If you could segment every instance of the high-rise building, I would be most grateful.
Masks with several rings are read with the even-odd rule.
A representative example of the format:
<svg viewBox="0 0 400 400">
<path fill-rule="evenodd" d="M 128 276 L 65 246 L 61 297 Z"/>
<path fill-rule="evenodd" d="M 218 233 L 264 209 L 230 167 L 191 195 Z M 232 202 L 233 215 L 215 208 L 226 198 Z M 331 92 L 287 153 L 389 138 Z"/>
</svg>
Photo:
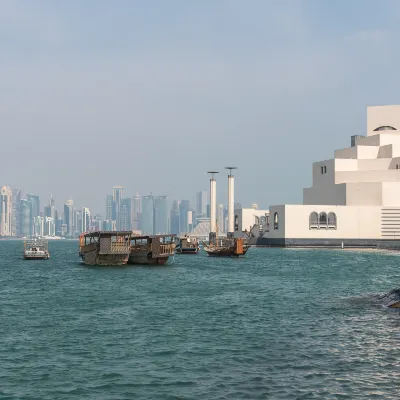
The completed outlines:
<svg viewBox="0 0 400 400">
<path fill-rule="evenodd" d="M 107 231 L 112 231 L 114 230 L 113 221 L 111 220 L 105 220 L 104 222 L 103 220 L 102 227 L 103 225 L 102 230 Z"/>
<path fill-rule="evenodd" d="M 188 232 L 191 232 L 193 230 L 194 224 L 194 219 L 195 211 L 193 210 L 188 210 L 187 213 L 188 228 Z"/>
<path fill-rule="evenodd" d="M 44 236 L 44 218 L 40 216 L 35 216 L 33 219 L 33 236 L 37 236 L 36 237 L 40 236 Z"/>
<path fill-rule="evenodd" d="M 113 206 L 113 196 L 111 195 L 107 195 L 106 198 L 106 215 L 105 219 L 108 220 L 112 220 Z"/>
<path fill-rule="evenodd" d="M 8 186 L 4 186 L 0 188 L 0 236 L 11 236 L 12 232 L 12 219 L 13 221 L 12 214 L 13 209 L 12 198 L 12 189 Z"/>
<path fill-rule="evenodd" d="M 132 216 L 131 220 L 132 222 L 132 230 L 139 230 L 140 228 L 140 223 L 141 203 L 141 199 L 139 194 L 136 194 L 132 199 L 132 210 L 131 208 Z"/>
<path fill-rule="evenodd" d="M 167 196 L 159 196 L 154 198 L 154 233 L 157 234 L 163 234 L 167 233 L 167 225 L 168 221 L 167 208 Z"/>
<path fill-rule="evenodd" d="M 21 190 L 19 189 L 12 189 L 12 229 L 11 236 L 22 236 L 21 227 Z"/>
<path fill-rule="evenodd" d="M 120 202 L 120 208 L 119 225 L 119 229 L 123 231 L 127 231 L 132 230 L 132 220 L 131 222 L 132 214 L 132 199 L 130 198 L 122 198 Z"/>
<path fill-rule="evenodd" d="M 203 215 L 201 216 L 205 217 L 207 214 L 208 194 L 208 192 L 206 191 L 201 191 L 196 193 L 196 212 L 197 216 Z"/>
<path fill-rule="evenodd" d="M 123 193 L 124 189 L 122 186 L 114 186 L 113 189 L 113 200 L 119 204 L 123 197 Z"/>
<path fill-rule="evenodd" d="M 56 236 L 63 236 L 63 224 L 64 226 L 63 220 L 62 218 L 58 216 L 55 222 L 55 223 Z"/>
<path fill-rule="evenodd" d="M 44 227 L 44 231 L 45 235 L 49 236 L 53 236 L 52 237 L 56 235 L 56 226 L 54 218 L 45 216 L 44 221 L 45 225 Z"/>
<path fill-rule="evenodd" d="M 103 230 L 103 217 L 100 215 L 95 215 L 92 219 L 92 230 L 95 231 L 99 231 Z"/>
<path fill-rule="evenodd" d="M 33 224 L 31 222 L 31 203 L 29 200 L 25 199 L 21 199 L 21 235 L 29 237 L 32 233 Z"/>
<path fill-rule="evenodd" d="M 175 199 L 172 204 L 170 215 L 170 233 L 175 234 L 179 234 L 179 202 Z"/>
<path fill-rule="evenodd" d="M 123 193 L 124 189 L 122 186 L 114 186 L 113 189 L 113 218 L 116 222 L 116 229 L 120 231 L 120 213 L 121 201 L 123 197 Z"/>
<path fill-rule="evenodd" d="M 73 233 L 73 206 L 73 200 L 66 200 L 64 204 L 64 216 L 63 221 L 66 226 L 66 236 L 68 236 L 72 237 Z"/>
<path fill-rule="evenodd" d="M 29 200 L 31 205 L 31 217 L 32 219 L 37 216 L 40 216 L 40 197 L 37 195 L 35 195 L 30 193 L 28 194 L 27 195 L 27 200 Z"/>
<path fill-rule="evenodd" d="M 35 234 L 35 229 L 34 225 L 35 221 L 35 217 L 40 216 L 40 197 L 31 193 L 27 193 L 27 200 L 29 201 L 30 207 L 30 234 L 33 235 Z"/>
<path fill-rule="evenodd" d="M 91 218 L 90 209 L 85 207 L 82 208 L 81 217 L 81 233 L 88 232 L 90 231 L 91 222 Z"/>
<path fill-rule="evenodd" d="M 147 196 L 143 196 L 142 199 L 141 225 L 141 230 L 143 234 L 154 234 L 154 198 L 151 194 Z"/>
<path fill-rule="evenodd" d="M 82 230 L 83 223 L 82 221 L 83 217 L 82 213 L 82 209 L 78 209 L 74 208 L 73 211 L 73 230 L 72 228 L 73 235 L 74 237 L 79 236 L 80 233 L 82 233 L 81 228 Z"/>
<path fill-rule="evenodd" d="M 188 212 L 190 209 L 190 204 L 189 200 L 182 200 L 179 205 L 179 231 L 180 233 L 184 233 L 189 232 L 188 216 Z"/>
</svg>

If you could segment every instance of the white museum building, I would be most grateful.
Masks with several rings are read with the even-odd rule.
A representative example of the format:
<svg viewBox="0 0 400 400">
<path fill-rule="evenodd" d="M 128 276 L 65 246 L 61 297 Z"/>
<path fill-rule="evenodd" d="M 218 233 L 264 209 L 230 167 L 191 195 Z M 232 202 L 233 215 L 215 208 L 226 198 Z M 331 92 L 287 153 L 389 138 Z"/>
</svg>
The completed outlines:
<svg viewBox="0 0 400 400">
<path fill-rule="evenodd" d="M 382 241 L 400 240 L 400 106 L 375 106 L 367 108 L 367 129 L 366 136 L 352 136 L 351 147 L 334 151 L 333 159 L 313 163 L 312 186 L 303 190 L 303 205 L 277 205 L 269 207 L 269 228 L 258 242 L 259 244 L 283 246 L 300 246 L 304 245 L 335 246 L 342 243 L 347 246 L 370 246 Z"/>
</svg>

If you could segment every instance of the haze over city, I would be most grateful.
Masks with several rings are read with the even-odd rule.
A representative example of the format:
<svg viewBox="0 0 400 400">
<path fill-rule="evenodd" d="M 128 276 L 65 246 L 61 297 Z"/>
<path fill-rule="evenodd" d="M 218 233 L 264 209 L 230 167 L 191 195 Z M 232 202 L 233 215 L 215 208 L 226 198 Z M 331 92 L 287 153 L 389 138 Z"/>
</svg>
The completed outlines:
<svg viewBox="0 0 400 400">
<path fill-rule="evenodd" d="M 348 146 L 348 136 L 362 132 L 366 105 L 398 103 L 399 82 L 391 78 L 397 66 L 400 6 L 396 1 L 243 1 L 155 1 L 141 2 L 71 1 L 65 2 L 4 0 L 0 3 L 1 77 L 0 105 L 2 137 L 2 171 L 0 184 L 22 189 L 48 199 L 51 192 L 58 205 L 69 199 L 103 214 L 106 194 L 113 185 L 123 185 L 126 193 L 168 195 L 169 201 L 188 198 L 194 203 L 196 191 L 208 189 L 207 170 L 214 169 L 224 172 L 218 177 L 218 202 L 226 203 L 227 191 L 225 165 L 236 165 L 236 199 L 247 206 L 254 202 L 265 208 L 271 204 L 301 201 L 302 189 L 311 183 L 310 160 L 332 157 L 332 149 Z"/>
</svg>

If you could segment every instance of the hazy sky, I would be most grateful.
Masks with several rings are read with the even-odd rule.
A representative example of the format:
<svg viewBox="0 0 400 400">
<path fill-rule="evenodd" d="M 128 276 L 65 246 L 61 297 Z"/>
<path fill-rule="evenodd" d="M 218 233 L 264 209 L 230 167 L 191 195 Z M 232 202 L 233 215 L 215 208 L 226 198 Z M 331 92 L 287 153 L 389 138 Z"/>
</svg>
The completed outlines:
<svg viewBox="0 0 400 400">
<path fill-rule="evenodd" d="M 236 165 L 236 199 L 247 207 L 254 201 L 265 207 L 273 204 L 302 202 L 302 187 L 311 185 L 311 162 L 333 157 L 334 149 L 350 146 L 350 135 L 364 133 L 366 105 L 400 104 L 399 58 L 400 40 L 400 2 L 396 0 L 311 0 L 307 1 L 227 0 L 174 0 L 110 1 L 92 0 L 44 1 L 0 0 L 0 105 L 1 155 L 0 183 L 39 194 L 43 201 L 52 192 L 58 205 L 71 196 L 78 205 L 85 205 L 103 213 L 105 196 L 113 185 L 124 185 L 126 194 L 167 194 L 170 199 L 195 199 L 195 191 L 208 188 L 207 170 L 221 170 L 217 186 L 219 202 L 226 202 L 227 174 L 222 168 L 227 165 Z"/>
</svg>

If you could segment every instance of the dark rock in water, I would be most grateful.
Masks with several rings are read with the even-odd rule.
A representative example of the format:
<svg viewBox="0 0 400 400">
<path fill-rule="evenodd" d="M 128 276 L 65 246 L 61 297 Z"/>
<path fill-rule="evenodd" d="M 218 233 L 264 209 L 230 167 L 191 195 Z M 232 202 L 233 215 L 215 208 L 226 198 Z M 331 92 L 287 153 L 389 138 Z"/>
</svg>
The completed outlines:
<svg viewBox="0 0 400 400">
<path fill-rule="evenodd" d="M 381 296 L 379 296 L 379 299 L 382 303 L 384 305 L 387 307 L 394 308 L 400 308 L 400 288 L 397 288 Z"/>
</svg>

